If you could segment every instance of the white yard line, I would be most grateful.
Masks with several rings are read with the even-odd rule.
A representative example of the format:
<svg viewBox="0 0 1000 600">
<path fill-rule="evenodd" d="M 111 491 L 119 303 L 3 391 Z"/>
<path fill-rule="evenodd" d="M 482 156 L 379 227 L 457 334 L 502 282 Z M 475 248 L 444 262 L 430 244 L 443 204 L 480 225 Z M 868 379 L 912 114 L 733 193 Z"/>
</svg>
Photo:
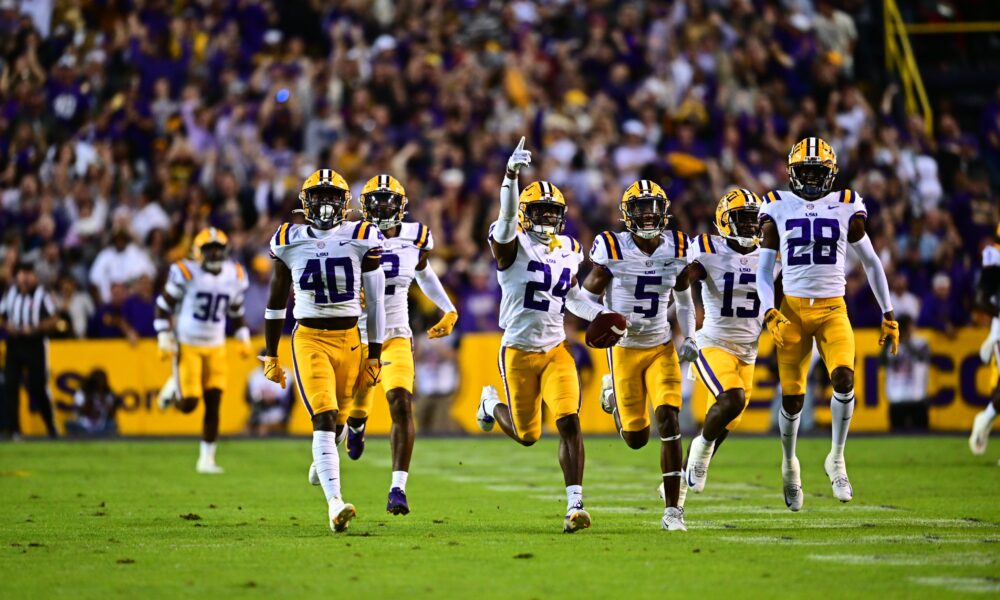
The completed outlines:
<svg viewBox="0 0 1000 600">
<path fill-rule="evenodd" d="M 896 566 L 959 566 L 968 565 L 985 566 L 997 564 L 1000 560 L 997 556 L 985 553 L 973 553 L 940 553 L 916 555 L 912 554 L 818 554 L 807 555 L 809 559 L 822 562 L 836 563 L 843 565 L 858 565 L 871 566 L 875 565 Z"/>
<path fill-rule="evenodd" d="M 926 577 L 911 577 L 908 580 L 919 585 L 941 588 L 954 592 L 977 593 L 996 593 L 1000 592 L 1000 580 L 993 578 L 971 577 L 948 577 L 928 576 Z"/>
</svg>

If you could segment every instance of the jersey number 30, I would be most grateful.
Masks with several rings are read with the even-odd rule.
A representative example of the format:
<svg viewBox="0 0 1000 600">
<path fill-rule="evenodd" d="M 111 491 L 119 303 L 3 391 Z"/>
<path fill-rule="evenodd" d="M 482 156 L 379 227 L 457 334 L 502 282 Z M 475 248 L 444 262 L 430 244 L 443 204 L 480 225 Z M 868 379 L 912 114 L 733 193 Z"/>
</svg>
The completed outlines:
<svg viewBox="0 0 1000 600">
<path fill-rule="evenodd" d="M 315 304 L 321 304 L 338 303 L 348 301 L 354 298 L 354 270 L 352 260 L 347 257 L 330 257 L 321 262 L 318 258 L 308 260 L 298 282 L 300 289 L 314 292 Z M 338 287 L 338 269 L 343 272 L 343 292 Z"/>
<path fill-rule="evenodd" d="M 542 281 L 530 281 L 526 283 L 523 306 L 529 309 L 547 312 L 550 306 L 549 300 L 544 298 L 539 299 L 535 297 L 536 292 L 548 293 L 557 298 L 565 299 L 569 292 L 572 282 L 572 274 L 568 268 L 563 268 L 559 278 L 553 287 L 553 277 L 550 265 L 537 261 L 529 261 L 526 269 L 530 272 L 542 272 Z"/>
</svg>

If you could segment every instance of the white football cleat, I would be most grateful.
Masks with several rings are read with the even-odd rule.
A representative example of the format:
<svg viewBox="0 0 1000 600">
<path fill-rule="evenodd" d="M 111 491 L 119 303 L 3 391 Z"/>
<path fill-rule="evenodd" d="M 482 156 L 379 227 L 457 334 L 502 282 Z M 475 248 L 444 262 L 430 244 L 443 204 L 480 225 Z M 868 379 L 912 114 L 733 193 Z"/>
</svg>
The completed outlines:
<svg viewBox="0 0 1000 600">
<path fill-rule="evenodd" d="M 985 411 L 980 411 L 974 418 L 972 430 L 969 439 L 969 446 L 972 453 L 977 456 L 985 453 L 987 447 L 990 431 L 992 424 Z"/>
<path fill-rule="evenodd" d="M 349 526 L 350 521 L 357 516 L 355 508 L 352 504 L 346 503 L 339 497 L 335 497 L 330 499 L 328 508 L 329 522 L 331 529 L 336 533 L 345 531 Z"/>
<path fill-rule="evenodd" d="M 492 431 L 495 424 L 495 418 L 485 410 L 485 403 L 487 399 L 495 400 L 499 403 L 499 396 L 496 388 L 491 385 L 483 386 L 480 402 L 477 411 L 477 422 L 481 430 L 485 432 Z"/>
<path fill-rule="evenodd" d="M 794 457 L 789 461 L 783 462 L 782 469 L 783 489 L 784 499 L 787 507 L 794 513 L 802 509 L 804 496 L 802 489 L 800 471 L 800 466 L 798 458 Z"/>
<path fill-rule="evenodd" d="M 712 450 L 714 446 L 714 442 L 709 442 L 699 435 L 692 440 L 692 445 L 689 450 L 689 454 L 685 478 L 688 486 L 694 493 L 701 493 L 704 489 L 707 478 L 707 474 L 712 455 Z"/>
<path fill-rule="evenodd" d="M 308 475 L 308 482 L 312 485 L 317 486 L 321 484 L 321 482 L 316 468 L 315 463 L 311 463 L 309 468 Z"/>
<path fill-rule="evenodd" d="M 566 533 L 573 533 L 580 530 L 589 528 L 591 525 L 591 518 L 588 512 L 584 509 L 582 504 L 578 504 L 568 510 L 564 518 L 563 531 Z"/>
<path fill-rule="evenodd" d="M 835 458 L 832 451 L 824 461 L 824 468 L 826 473 L 830 479 L 834 497 L 845 503 L 851 501 L 853 497 L 853 490 L 847 475 L 846 467 L 846 463 L 843 457 Z"/>
<path fill-rule="evenodd" d="M 214 459 L 208 459 L 200 458 L 197 462 L 196 467 L 196 471 L 201 474 L 224 474 L 224 469 L 215 463 Z"/>
<path fill-rule="evenodd" d="M 676 507 L 666 507 L 661 522 L 662 529 L 668 531 L 687 531 L 686 525 L 684 521 L 684 509 Z"/>
<path fill-rule="evenodd" d="M 603 411 L 608 414 L 613 414 L 614 410 L 613 399 L 613 377 L 609 374 L 602 375 L 601 402 L 601 406 Z"/>
<path fill-rule="evenodd" d="M 158 394 L 157 403 L 160 410 L 164 411 L 171 407 L 175 402 L 179 391 L 175 377 L 169 377 Z"/>
</svg>

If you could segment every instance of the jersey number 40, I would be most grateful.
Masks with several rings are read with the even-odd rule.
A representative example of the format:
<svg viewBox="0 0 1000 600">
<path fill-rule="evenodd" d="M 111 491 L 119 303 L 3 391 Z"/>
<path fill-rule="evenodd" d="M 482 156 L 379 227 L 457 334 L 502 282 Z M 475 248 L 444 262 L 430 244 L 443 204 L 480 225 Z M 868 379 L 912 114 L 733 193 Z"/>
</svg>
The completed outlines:
<svg viewBox="0 0 1000 600">
<path fill-rule="evenodd" d="M 314 292 L 314 303 L 319 304 L 328 304 L 345 302 L 354 299 L 355 277 L 353 263 L 349 257 L 330 257 L 321 262 L 319 259 L 308 259 L 298 282 L 300 289 Z M 343 290 L 338 284 L 338 270 L 342 272 Z"/>
</svg>

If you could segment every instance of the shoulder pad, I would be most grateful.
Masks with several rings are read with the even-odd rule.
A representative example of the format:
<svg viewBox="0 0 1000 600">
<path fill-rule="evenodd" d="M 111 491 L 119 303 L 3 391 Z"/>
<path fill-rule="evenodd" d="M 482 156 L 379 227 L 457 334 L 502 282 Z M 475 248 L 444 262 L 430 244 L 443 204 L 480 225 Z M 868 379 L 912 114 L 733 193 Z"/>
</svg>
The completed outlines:
<svg viewBox="0 0 1000 600">
<path fill-rule="evenodd" d="M 603 243 L 609 260 L 621 260 L 623 255 L 620 241 L 615 232 L 605 231 L 599 235 L 597 239 Z"/>
<path fill-rule="evenodd" d="M 186 263 L 185 259 L 182 259 L 175 262 L 174 264 L 178 269 L 178 270 L 186 281 L 191 281 L 193 276 L 190 267 Z"/>
<path fill-rule="evenodd" d="M 840 192 L 838 200 L 839 202 L 847 204 L 853 204 L 859 199 L 859 195 L 851 189 L 845 189 Z"/>
<path fill-rule="evenodd" d="M 764 203 L 767 204 L 780 200 L 780 195 L 775 191 L 773 190 L 766 193 L 763 197 Z"/>
<path fill-rule="evenodd" d="M 707 233 L 702 233 L 697 239 L 698 250 L 702 253 L 707 254 L 714 254 L 717 252 L 713 243 L 712 236 Z"/>
<path fill-rule="evenodd" d="M 288 244 L 290 237 L 291 230 L 293 226 L 289 223 L 285 222 L 280 225 L 276 231 L 272 239 L 272 247 L 280 247 Z"/>
<path fill-rule="evenodd" d="M 674 243 L 675 249 L 675 257 L 679 258 L 683 258 L 687 256 L 688 242 L 687 238 L 684 233 L 674 229 L 671 233 L 671 237 Z"/>
</svg>

